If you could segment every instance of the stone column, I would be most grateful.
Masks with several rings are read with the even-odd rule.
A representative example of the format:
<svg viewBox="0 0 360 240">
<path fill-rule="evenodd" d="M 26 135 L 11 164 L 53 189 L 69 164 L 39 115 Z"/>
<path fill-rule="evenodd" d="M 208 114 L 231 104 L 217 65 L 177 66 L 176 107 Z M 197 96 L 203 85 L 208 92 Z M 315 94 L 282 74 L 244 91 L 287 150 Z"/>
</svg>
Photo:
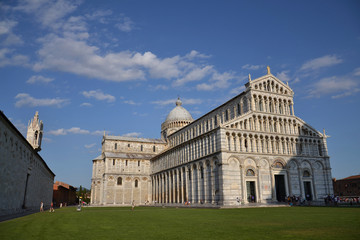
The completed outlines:
<svg viewBox="0 0 360 240">
<path fill-rule="evenodd" d="M 185 169 L 185 175 L 184 179 L 186 188 L 185 187 L 186 191 L 186 201 L 189 201 L 190 194 L 189 193 L 190 189 L 189 178 L 189 169 L 187 166 Z"/>
<path fill-rule="evenodd" d="M 176 200 L 177 196 L 176 191 L 177 190 L 176 187 L 176 183 L 175 170 L 173 170 L 172 173 L 172 186 L 173 190 L 172 203 L 176 203 L 177 202 Z"/>
</svg>

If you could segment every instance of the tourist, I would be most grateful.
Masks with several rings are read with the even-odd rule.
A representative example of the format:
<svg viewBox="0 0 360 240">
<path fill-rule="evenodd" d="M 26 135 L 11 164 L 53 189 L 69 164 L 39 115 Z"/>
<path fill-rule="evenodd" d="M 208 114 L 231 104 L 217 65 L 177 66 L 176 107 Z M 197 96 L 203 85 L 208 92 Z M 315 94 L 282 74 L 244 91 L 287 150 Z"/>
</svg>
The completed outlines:
<svg viewBox="0 0 360 240">
<path fill-rule="evenodd" d="M 135 201 L 133 199 L 132 204 L 132 212 L 134 210 L 135 206 Z"/>
<path fill-rule="evenodd" d="M 44 211 L 43 206 L 43 202 L 41 200 L 40 208 L 40 212 L 43 212 Z"/>
<path fill-rule="evenodd" d="M 49 212 L 54 212 L 53 203 L 52 201 L 51 204 Z"/>
</svg>

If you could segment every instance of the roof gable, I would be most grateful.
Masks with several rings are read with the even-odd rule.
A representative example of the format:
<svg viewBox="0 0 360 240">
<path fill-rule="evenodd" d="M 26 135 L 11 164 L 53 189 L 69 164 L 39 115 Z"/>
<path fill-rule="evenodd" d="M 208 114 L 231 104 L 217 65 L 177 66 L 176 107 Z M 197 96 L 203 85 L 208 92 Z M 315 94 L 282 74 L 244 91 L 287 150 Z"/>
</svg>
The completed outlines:
<svg viewBox="0 0 360 240">
<path fill-rule="evenodd" d="M 287 95 L 289 96 L 293 96 L 294 94 L 293 90 L 291 89 L 287 83 L 286 84 L 276 77 L 270 73 L 268 74 L 253 80 L 251 80 L 250 74 L 249 77 L 249 82 L 245 84 L 247 90 L 249 89 L 261 91 L 269 92 Z"/>
</svg>

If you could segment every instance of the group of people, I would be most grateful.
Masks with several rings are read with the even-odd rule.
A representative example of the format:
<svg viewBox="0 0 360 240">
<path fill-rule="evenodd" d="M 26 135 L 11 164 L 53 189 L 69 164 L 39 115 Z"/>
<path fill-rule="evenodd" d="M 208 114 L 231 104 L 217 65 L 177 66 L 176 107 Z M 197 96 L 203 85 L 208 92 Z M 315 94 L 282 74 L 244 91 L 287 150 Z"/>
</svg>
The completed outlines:
<svg viewBox="0 0 360 240">
<path fill-rule="evenodd" d="M 50 207 L 49 212 L 55 212 L 54 209 L 54 205 L 52 201 Z M 44 204 L 41 200 L 40 207 L 40 212 L 43 212 L 44 210 Z"/>
<path fill-rule="evenodd" d="M 328 195 L 324 197 L 324 199 L 325 205 L 330 206 L 328 205 L 333 205 L 337 206 L 339 202 L 340 203 L 347 203 L 351 205 L 356 204 L 358 205 L 360 200 L 360 197 L 348 197 L 332 196 Z"/>
</svg>

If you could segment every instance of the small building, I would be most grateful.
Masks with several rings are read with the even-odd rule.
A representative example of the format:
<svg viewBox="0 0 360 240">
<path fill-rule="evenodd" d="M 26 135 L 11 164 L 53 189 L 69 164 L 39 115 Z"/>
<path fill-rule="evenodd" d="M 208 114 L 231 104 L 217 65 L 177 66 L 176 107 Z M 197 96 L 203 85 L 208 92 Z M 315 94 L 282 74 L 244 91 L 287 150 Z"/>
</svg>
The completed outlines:
<svg viewBox="0 0 360 240">
<path fill-rule="evenodd" d="M 44 160 L 39 154 L 41 147 L 41 143 L 43 128 L 43 123 L 39 119 L 38 111 L 29 123 L 27 140 L 5 115 L 1 110 L 0 113 L 0 200 L 0 215 L 7 215 L 22 212 L 26 210 L 35 210 L 40 208 L 40 203 L 43 202 L 45 208 L 50 206 L 52 198 L 52 187 L 55 175 L 49 168 Z"/>
<path fill-rule="evenodd" d="M 360 197 L 360 175 L 354 175 L 342 179 L 338 179 L 334 178 L 333 181 L 334 195 L 342 197 Z"/>
<path fill-rule="evenodd" d="M 53 200 L 54 206 L 60 206 L 61 202 L 63 206 L 67 205 L 74 205 L 77 203 L 77 199 L 76 192 L 77 188 L 63 182 L 57 181 L 56 181 L 53 186 Z"/>
</svg>

